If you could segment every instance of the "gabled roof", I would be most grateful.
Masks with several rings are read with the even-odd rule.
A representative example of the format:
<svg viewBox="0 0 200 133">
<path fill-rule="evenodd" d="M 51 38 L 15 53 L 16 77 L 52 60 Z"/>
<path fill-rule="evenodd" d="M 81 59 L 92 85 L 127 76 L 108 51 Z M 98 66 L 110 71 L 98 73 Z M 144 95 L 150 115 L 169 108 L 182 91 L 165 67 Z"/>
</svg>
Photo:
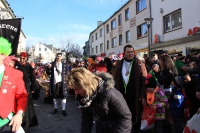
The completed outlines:
<svg viewBox="0 0 200 133">
<path fill-rule="evenodd" d="M 53 49 L 53 45 L 48 45 L 44 44 L 46 47 L 52 50 Z"/>
</svg>

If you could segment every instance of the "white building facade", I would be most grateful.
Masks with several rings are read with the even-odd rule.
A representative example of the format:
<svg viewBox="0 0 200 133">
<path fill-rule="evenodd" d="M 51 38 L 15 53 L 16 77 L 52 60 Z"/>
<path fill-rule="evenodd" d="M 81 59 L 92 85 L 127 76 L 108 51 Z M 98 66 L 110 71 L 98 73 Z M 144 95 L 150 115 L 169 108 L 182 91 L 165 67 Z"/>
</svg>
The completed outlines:
<svg viewBox="0 0 200 133">
<path fill-rule="evenodd" d="M 29 62 L 41 63 L 43 64 L 52 62 L 56 59 L 55 58 L 57 51 L 52 45 L 47 45 L 40 42 L 38 42 L 38 43 L 31 47 L 28 52 L 30 54 L 29 57 Z"/>
<path fill-rule="evenodd" d="M 178 53 L 182 53 L 186 55 L 191 52 L 200 51 L 200 14 L 199 16 L 200 10 L 199 6 L 200 4 L 200 0 L 194 0 L 190 1 L 186 0 L 175 0 L 177 1 L 171 0 L 151 0 L 152 10 L 152 16 L 154 19 L 152 23 L 152 27 L 153 41 L 154 44 L 151 46 L 151 50 L 154 51 L 159 51 L 166 50 L 168 51 L 170 55 L 174 55 Z"/>
<path fill-rule="evenodd" d="M 118 10 L 107 20 L 106 21 L 101 23 L 95 30 L 91 32 L 89 37 L 90 47 L 90 55 L 97 55 L 110 57 L 113 54 L 121 54 L 125 45 L 129 44 L 133 46 L 139 56 L 143 56 L 144 53 L 147 53 L 148 39 L 147 25 L 145 21 L 144 22 L 144 18 L 148 18 L 150 17 L 149 8 L 149 1 L 147 0 L 131 0 L 126 3 Z M 101 31 L 103 31 L 103 35 L 102 36 Z"/>
</svg>

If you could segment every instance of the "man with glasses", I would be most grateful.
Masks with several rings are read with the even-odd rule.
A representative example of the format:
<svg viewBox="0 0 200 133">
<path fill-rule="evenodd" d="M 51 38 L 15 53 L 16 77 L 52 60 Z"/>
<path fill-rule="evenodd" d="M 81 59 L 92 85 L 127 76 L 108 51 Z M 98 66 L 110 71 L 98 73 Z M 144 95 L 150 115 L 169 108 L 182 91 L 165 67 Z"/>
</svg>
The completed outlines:
<svg viewBox="0 0 200 133">
<path fill-rule="evenodd" d="M 57 53 L 56 58 L 54 62 L 52 62 L 51 73 L 51 77 L 50 81 L 51 87 L 51 92 L 53 96 L 54 107 L 54 111 L 53 114 L 56 114 L 58 109 L 58 99 L 63 99 L 61 100 L 62 108 L 62 114 L 63 116 L 67 116 L 67 114 L 65 110 L 66 104 L 67 91 L 66 80 L 65 82 L 68 68 L 66 63 L 62 62 L 62 53 Z"/>
<path fill-rule="evenodd" d="M 34 73 L 34 70 L 31 66 L 27 61 L 28 54 L 26 52 L 22 52 L 20 55 L 20 63 L 24 68 L 26 72 L 28 77 L 29 77 L 30 83 L 30 88 L 32 95 L 33 99 L 36 100 L 39 98 L 39 92 L 36 87 L 36 81 L 33 71 Z"/>
</svg>

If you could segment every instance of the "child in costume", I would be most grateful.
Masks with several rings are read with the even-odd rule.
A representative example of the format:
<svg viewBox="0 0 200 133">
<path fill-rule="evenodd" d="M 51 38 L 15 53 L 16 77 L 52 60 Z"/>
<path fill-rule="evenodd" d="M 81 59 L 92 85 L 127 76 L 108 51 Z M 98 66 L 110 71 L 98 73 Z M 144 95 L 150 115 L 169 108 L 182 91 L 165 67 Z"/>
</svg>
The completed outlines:
<svg viewBox="0 0 200 133">
<path fill-rule="evenodd" d="M 154 127 L 155 133 L 162 133 L 162 125 L 164 121 L 166 116 L 165 115 L 165 108 L 168 103 L 168 101 L 167 97 L 164 92 L 163 89 L 159 88 L 156 80 L 151 74 L 148 74 L 147 77 L 145 84 L 145 85 L 147 88 L 146 93 L 147 91 L 147 101 L 146 101 L 148 105 L 151 105 L 155 107 L 156 108 L 155 121 L 155 129 Z"/>
<path fill-rule="evenodd" d="M 185 96 L 183 95 L 183 91 L 182 91 L 184 84 L 190 81 L 191 80 L 190 77 L 186 76 L 177 76 L 173 78 L 172 84 L 173 88 L 172 93 L 169 99 L 169 106 L 171 113 L 173 116 L 173 120 L 176 132 L 177 133 L 182 133 L 184 128 L 183 125 L 184 108 L 184 104 Z"/>
</svg>

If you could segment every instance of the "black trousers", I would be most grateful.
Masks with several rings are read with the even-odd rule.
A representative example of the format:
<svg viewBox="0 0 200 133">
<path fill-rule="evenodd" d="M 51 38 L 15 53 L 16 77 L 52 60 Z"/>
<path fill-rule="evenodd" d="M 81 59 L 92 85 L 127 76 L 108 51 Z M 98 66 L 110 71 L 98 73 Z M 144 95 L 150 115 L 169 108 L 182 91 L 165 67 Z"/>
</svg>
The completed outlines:
<svg viewBox="0 0 200 133">
<path fill-rule="evenodd" d="M 11 126 L 4 126 L 0 128 L 0 133 L 13 133 L 12 130 Z"/>
</svg>

